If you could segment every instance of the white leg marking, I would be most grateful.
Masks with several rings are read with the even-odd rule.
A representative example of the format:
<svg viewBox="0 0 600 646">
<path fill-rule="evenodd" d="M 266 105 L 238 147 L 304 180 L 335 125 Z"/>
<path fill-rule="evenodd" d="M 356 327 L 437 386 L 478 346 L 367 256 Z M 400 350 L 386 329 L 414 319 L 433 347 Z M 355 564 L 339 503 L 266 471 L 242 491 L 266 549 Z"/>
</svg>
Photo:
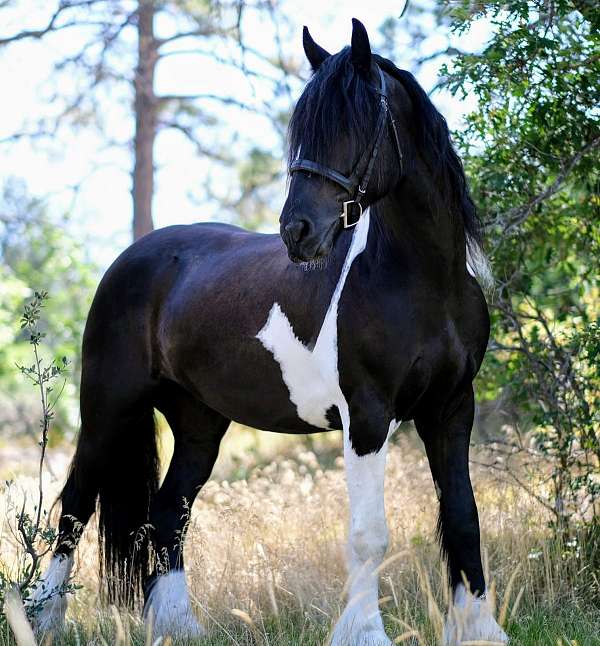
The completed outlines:
<svg viewBox="0 0 600 646">
<path fill-rule="evenodd" d="M 359 457 L 352 448 L 349 435 L 350 423 L 348 405 L 339 385 L 337 328 L 338 303 L 353 261 L 365 249 L 369 231 L 370 215 L 367 209 L 355 228 L 351 244 L 314 348 L 310 350 L 296 337 L 291 324 L 277 302 L 273 305 L 266 323 L 256 336 L 280 364 L 283 380 L 290 393 L 290 399 L 296 406 L 300 418 L 317 427 L 328 428 L 326 413 L 331 406 L 337 406 L 341 417 L 344 435 L 344 452 L 351 512 L 349 551 L 350 588 L 349 601 L 334 631 L 332 646 L 391 646 L 385 633 L 378 605 L 378 576 L 377 569 L 382 562 L 387 546 L 387 528 L 384 506 L 384 474 L 387 449 L 387 441 L 378 453 Z M 394 420 L 390 425 L 388 436 L 397 428 Z"/>
<path fill-rule="evenodd" d="M 46 571 L 35 587 L 32 594 L 26 603 L 27 607 L 35 610 L 33 624 L 36 632 L 41 633 L 49 632 L 62 629 L 68 602 L 63 588 L 68 582 L 73 564 L 73 555 L 54 555 Z"/>
<path fill-rule="evenodd" d="M 202 637 L 205 633 L 204 629 L 197 621 L 192 610 L 184 570 L 177 570 L 158 577 L 151 590 L 144 612 L 144 618 L 146 622 L 152 621 L 154 636 L 170 636 L 188 639 Z"/>
<path fill-rule="evenodd" d="M 347 417 L 346 411 L 344 434 L 344 453 L 350 505 L 350 531 L 348 551 L 350 586 L 347 605 L 334 630 L 332 646 L 387 646 L 392 643 L 385 634 L 378 603 L 378 569 L 382 562 L 388 545 L 388 533 L 384 503 L 384 480 L 387 451 L 387 441 L 379 452 L 359 457 L 352 448 L 349 435 L 346 431 Z M 394 419 L 389 425 L 388 438 L 398 426 Z"/>
<path fill-rule="evenodd" d="M 337 316 L 340 297 L 353 261 L 365 249 L 369 229 L 370 215 L 367 209 L 356 226 L 350 247 L 314 348 L 310 350 L 297 338 L 291 324 L 277 302 L 272 307 L 266 323 L 256 336 L 280 365 L 283 379 L 290 393 L 290 400 L 295 404 L 299 418 L 319 428 L 327 428 L 326 411 L 334 405 L 340 406 L 345 400 L 339 386 L 337 332 Z"/>
<path fill-rule="evenodd" d="M 444 638 L 443 642 L 445 646 L 458 646 L 464 641 L 475 642 L 488 642 L 502 644 L 508 643 L 508 637 L 494 619 L 488 599 L 477 598 L 468 591 L 463 584 L 459 584 L 455 592 L 453 605 L 450 609 L 444 630 Z"/>
</svg>

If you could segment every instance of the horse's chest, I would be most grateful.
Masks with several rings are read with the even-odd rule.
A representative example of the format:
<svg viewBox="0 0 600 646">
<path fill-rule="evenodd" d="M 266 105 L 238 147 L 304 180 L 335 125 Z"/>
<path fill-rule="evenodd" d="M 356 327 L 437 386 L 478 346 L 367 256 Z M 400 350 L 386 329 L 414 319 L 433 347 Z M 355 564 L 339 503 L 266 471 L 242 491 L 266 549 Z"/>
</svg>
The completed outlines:
<svg viewBox="0 0 600 646">
<path fill-rule="evenodd" d="M 290 401 L 295 405 L 298 416 L 308 423 L 319 428 L 328 428 L 327 411 L 334 406 L 338 408 L 343 422 L 347 415 L 347 404 L 339 384 L 338 359 L 338 304 L 351 266 L 354 260 L 365 248 L 369 229 L 369 214 L 367 210 L 356 227 L 338 282 L 332 296 L 314 348 L 310 349 L 299 340 L 294 332 L 293 324 L 282 310 L 278 302 L 273 304 L 265 324 L 258 332 L 257 337 L 280 366 L 282 378 L 289 392 Z"/>
</svg>

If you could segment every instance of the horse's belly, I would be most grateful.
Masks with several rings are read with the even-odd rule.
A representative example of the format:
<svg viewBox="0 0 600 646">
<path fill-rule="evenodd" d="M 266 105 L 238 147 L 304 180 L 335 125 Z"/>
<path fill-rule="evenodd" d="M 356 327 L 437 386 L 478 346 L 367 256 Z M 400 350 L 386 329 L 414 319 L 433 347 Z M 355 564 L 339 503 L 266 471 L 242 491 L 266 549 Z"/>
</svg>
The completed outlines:
<svg viewBox="0 0 600 646">
<path fill-rule="evenodd" d="M 278 432 L 309 433 L 341 428 L 336 403 L 337 380 L 332 384 L 333 371 L 322 368 L 318 358 L 293 333 L 283 334 L 287 320 L 279 309 L 278 315 L 268 317 L 267 322 L 250 337 L 206 335 L 187 352 L 182 353 L 172 377 L 176 381 L 191 386 L 198 397 L 208 406 L 234 421 L 260 429 Z"/>
</svg>

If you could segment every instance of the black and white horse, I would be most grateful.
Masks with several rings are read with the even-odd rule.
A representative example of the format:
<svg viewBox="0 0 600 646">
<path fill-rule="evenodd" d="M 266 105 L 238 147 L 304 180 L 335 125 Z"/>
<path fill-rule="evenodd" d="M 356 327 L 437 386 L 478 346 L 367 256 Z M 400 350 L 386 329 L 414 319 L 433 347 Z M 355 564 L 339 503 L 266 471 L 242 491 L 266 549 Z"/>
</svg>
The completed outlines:
<svg viewBox="0 0 600 646">
<path fill-rule="evenodd" d="M 127 249 L 106 272 L 93 302 L 84 335 L 81 392 L 81 431 L 71 470 L 63 491 L 58 546 L 33 600 L 41 601 L 68 578 L 79 534 L 98 505 L 103 574 L 111 601 L 127 603 L 144 590 L 146 616 L 152 614 L 156 633 L 193 637 L 204 632 L 192 613 L 183 567 L 182 546 L 188 508 L 211 473 L 222 438 L 232 420 L 263 430 L 295 434 L 341 428 L 350 504 L 348 603 L 333 632 L 334 646 L 389 646 L 378 607 L 378 570 L 389 543 L 383 499 L 387 441 L 402 420 L 413 420 L 425 445 L 440 505 L 440 534 L 454 592 L 454 605 L 466 610 L 463 623 L 452 612 L 445 628 L 445 643 L 484 639 L 505 642 L 507 637 L 493 619 L 485 597 L 477 511 L 469 477 L 468 454 L 474 407 L 472 382 L 483 359 L 490 329 L 483 292 L 473 275 L 483 265 L 476 216 L 460 162 L 450 142 L 447 125 L 412 75 L 372 52 L 364 26 L 354 20 L 351 46 L 331 56 L 304 31 L 304 48 L 314 72 L 295 109 L 290 126 L 290 186 L 281 217 L 281 235 L 262 235 L 219 223 L 173 226 L 151 233 Z M 166 416 L 176 441 L 166 478 L 159 488 L 153 409 Z M 65 599 L 58 594 L 47 601 L 37 620 L 42 630 L 62 622 Z"/>
</svg>

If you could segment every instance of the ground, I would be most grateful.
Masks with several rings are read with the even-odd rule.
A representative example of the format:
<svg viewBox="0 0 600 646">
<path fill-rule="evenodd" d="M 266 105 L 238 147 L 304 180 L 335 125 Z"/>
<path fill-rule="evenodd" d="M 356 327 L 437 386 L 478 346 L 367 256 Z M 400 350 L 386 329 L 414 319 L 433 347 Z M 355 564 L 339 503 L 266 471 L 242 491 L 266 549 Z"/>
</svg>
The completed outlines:
<svg viewBox="0 0 600 646">
<path fill-rule="evenodd" d="M 209 630 L 208 638 L 197 643 L 210 646 L 231 644 L 277 646 L 323 645 L 343 605 L 342 598 L 345 579 L 344 544 L 348 516 L 339 434 L 316 437 L 312 443 L 264 434 L 257 436 L 241 429 L 232 429 L 214 475 L 194 507 L 186 550 L 186 567 L 197 617 Z M 583 556 L 586 547 L 572 537 L 560 546 L 552 537 L 544 511 L 519 488 L 499 479 L 493 470 L 473 464 L 473 479 L 480 512 L 485 567 L 492 590 L 497 590 L 497 613 L 515 645 L 600 645 L 600 610 L 592 604 L 593 576 Z M 390 449 L 385 500 L 392 543 L 381 576 L 381 604 L 388 634 L 399 643 L 438 644 L 447 598 L 443 568 L 435 538 L 436 500 L 425 456 L 410 430 Z M 137 616 L 102 607 L 99 598 L 94 526 L 87 530 L 76 561 L 74 581 L 82 586 L 70 603 L 66 632 L 55 637 L 54 644 L 148 643 Z M 0 476 L 15 476 L 12 496 L 18 496 L 19 488 L 33 490 L 33 452 L 15 451 L 13 447 L 0 447 Z M 47 501 L 51 500 L 60 487 L 68 459 L 68 450 L 53 448 L 50 459 L 54 477 L 46 474 Z M 0 543 L 3 570 L 15 570 L 18 556 L 9 526 L 10 510 L 1 526 Z M 0 633 L 0 646 L 12 643 L 4 627 Z M 7 507 L 6 487 L 1 500 Z"/>
</svg>

